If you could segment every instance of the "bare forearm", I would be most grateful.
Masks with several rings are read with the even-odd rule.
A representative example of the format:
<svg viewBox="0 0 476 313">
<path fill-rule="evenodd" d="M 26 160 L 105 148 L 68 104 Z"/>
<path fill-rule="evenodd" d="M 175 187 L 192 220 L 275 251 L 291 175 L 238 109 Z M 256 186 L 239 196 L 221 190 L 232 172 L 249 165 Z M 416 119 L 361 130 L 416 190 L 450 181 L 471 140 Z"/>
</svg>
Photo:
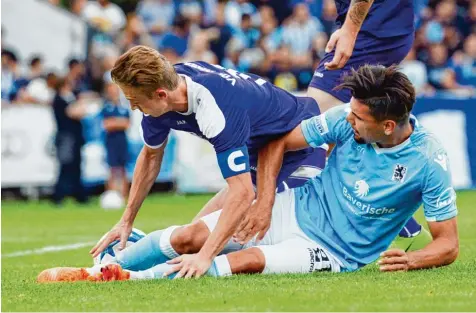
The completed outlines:
<svg viewBox="0 0 476 313">
<path fill-rule="evenodd" d="M 358 33 L 365 19 L 374 0 L 352 0 L 344 23 L 344 27 L 348 28 L 354 32 Z"/>
<path fill-rule="evenodd" d="M 249 208 L 253 200 L 253 192 L 234 192 L 231 188 L 227 195 L 222 213 L 215 228 L 208 238 L 204 245 L 200 251 L 201 254 L 211 259 L 217 255 L 221 251 L 222 251 L 226 244 L 234 233 L 246 212 Z"/>
<path fill-rule="evenodd" d="M 125 118 L 106 118 L 103 123 L 105 130 L 109 132 L 126 130 L 128 129 L 130 124 L 129 119 Z"/>
<path fill-rule="evenodd" d="M 223 208 L 227 193 L 228 189 L 229 188 L 225 187 L 212 198 L 207 203 L 202 209 L 194 218 L 191 222 L 194 222 L 198 220 L 202 217 L 212 213 Z"/>
<path fill-rule="evenodd" d="M 283 160 L 285 145 L 283 140 L 277 140 L 270 143 L 259 151 L 257 171 L 257 200 L 269 206 L 274 204 L 276 188 L 276 182 Z"/>
<path fill-rule="evenodd" d="M 444 238 L 438 238 L 433 241 L 424 248 L 413 252 L 408 252 L 409 264 L 409 270 L 414 270 L 427 268 L 438 267 L 451 264 L 456 258 L 458 254 L 458 248 L 450 241 Z"/>
<path fill-rule="evenodd" d="M 127 206 L 122 218 L 125 221 L 131 223 L 133 222 L 142 204 L 150 189 L 155 181 L 160 169 L 163 156 L 163 148 L 156 154 L 150 154 L 146 152 L 146 148 L 144 147 L 138 157 L 134 173 Z"/>
</svg>

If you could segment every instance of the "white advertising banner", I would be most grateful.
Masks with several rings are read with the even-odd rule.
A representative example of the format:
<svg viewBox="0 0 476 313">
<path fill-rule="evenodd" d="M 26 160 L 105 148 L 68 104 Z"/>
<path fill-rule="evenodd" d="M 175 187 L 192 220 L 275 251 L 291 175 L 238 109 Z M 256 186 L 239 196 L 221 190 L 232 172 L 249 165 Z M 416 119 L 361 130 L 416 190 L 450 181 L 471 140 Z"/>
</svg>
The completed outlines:
<svg viewBox="0 0 476 313">
<path fill-rule="evenodd" d="M 2 108 L 1 117 L 1 153 L 2 157 L 1 164 L 2 173 L 1 178 L 1 188 L 25 186 L 48 186 L 53 185 L 56 180 L 57 172 L 57 165 L 54 153 L 54 144 L 53 140 L 56 127 L 52 110 L 46 107 L 31 105 L 23 105 L 19 106 L 11 106 Z"/>
</svg>

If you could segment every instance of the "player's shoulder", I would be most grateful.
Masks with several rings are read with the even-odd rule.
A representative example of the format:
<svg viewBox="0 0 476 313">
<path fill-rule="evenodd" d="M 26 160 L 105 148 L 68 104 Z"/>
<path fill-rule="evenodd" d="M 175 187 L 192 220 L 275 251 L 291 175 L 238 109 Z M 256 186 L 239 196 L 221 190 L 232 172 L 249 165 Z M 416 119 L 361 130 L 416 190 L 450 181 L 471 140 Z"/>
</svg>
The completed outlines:
<svg viewBox="0 0 476 313">
<path fill-rule="evenodd" d="M 348 104 L 344 104 L 336 106 L 328 110 L 324 113 L 321 115 L 325 116 L 325 121 L 326 119 L 327 123 L 331 123 L 337 127 L 342 128 L 346 128 L 351 129 L 351 128 L 350 124 L 346 121 L 347 116 L 351 110 L 349 102 Z"/>
<path fill-rule="evenodd" d="M 414 131 L 411 137 L 411 139 L 413 146 L 421 155 L 424 159 L 428 160 L 437 158 L 441 158 L 442 156 L 446 156 L 446 151 L 442 144 L 434 134 L 420 124 L 418 120 L 413 115 L 410 117 L 414 127 Z"/>
</svg>

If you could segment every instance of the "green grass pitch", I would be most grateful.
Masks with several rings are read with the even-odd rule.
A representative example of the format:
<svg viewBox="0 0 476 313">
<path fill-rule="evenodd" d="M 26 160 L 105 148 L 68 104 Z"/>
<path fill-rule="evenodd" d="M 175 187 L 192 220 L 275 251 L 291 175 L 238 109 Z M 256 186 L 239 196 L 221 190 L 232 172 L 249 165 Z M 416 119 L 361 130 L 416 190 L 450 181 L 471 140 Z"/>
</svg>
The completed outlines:
<svg viewBox="0 0 476 313">
<path fill-rule="evenodd" d="M 2 311 L 350 311 L 476 311 L 476 191 L 458 192 L 460 244 L 460 255 L 457 261 L 449 267 L 430 270 L 401 273 L 380 273 L 374 264 L 357 272 L 344 274 L 318 273 L 306 275 L 244 275 L 219 279 L 207 277 L 199 280 L 177 281 L 164 280 L 104 283 L 82 283 L 38 285 L 34 280 L 42 269 L 58 266 L 88 266 L 93 263 L 88 254 L 90 246 L 73 250 L 55 251 L 18 256 L 10 256 L 15 252 L 39 249 L 48 246 L 58 246 L 97 241 L 121 216 L 121 211 L 103 211 L 96 202 L 84 207 L 69 202 L 63 209 L 52 208 L 48 202 L 16 202 L 6 201 L 2 203 L 2 288 Z M 188 222 L 211 195 L 193 196 L 180 196 L 164 194 L 154 194 L 146 200 L 134 226 L 146 232 Z M 418 211 L 418 217 L 421 221 L 422 214 Z"/>
</svg>

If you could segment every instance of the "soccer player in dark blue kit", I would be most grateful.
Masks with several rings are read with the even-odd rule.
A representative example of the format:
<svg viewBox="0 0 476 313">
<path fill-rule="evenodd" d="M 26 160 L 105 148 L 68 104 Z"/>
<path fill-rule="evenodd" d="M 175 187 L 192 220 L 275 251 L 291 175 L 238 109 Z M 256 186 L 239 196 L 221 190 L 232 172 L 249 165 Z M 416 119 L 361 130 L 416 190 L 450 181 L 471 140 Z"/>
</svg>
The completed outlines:
<svg viewBox="0 0 476 313">
<path fill-rule="evenodd" d="M 141 45 L 131 49 L 119 58 L 111 72 L 114 82 L 118 84 L 129 101 L 132 109 L 138 109 L 144 113 L 141 128 L 145 145 L 137 160 L 127 207 L 119 223 L 91 251 L 94 257 L 113 241 L 119 239 L 124 245 L 130 233 L 136 214 L 159 172 L 168 135 L 171 129 L 185 131 L 209 141 L 213 145 L 222 174 L 228 185 L 207 203 L 196 219 L 223 208 L 217 226 L 196 258 L 196 265 L 203 269 L 210 267 L 206 263 L 228 243 L 248 211 L 253 210 L 252 203 L 255 198 L 254 184 L 263 179 L 256 169 L 266 167 L 260 162 L 264 147 L 270 142 L 281 137 L 306 119 L 319 114 L 319 107 L 312 98 L 305 97 L 299 98 L 275 86 L 258 76 L 239 72 L 203 62 L 194 62 L 172 65 L 156 50 Z M 272 183 L 276 186 L 288 181 L 291 185 L 294 177 L 302 182 L 319 174 L 325 163 L 325 150 L 319 147 L 286 153 L 278 178 Z M 177 227 L 171 227 L 163 231 L 160 241 L 170 246 L 170 237 Z M 257 237 L 263 238 L 266 232 L 265 228 Z M 258 183 L 258 197 L 255 203 L 259 203 L 260 187 Z M 157 259 L 158 264 L 165 261 Z"/>
<path fill-rule="evenodd" d="M 414 27 L 414 5 L 413 0 L 400 0 L 396 1 L 382 0 L 335 0 L 336 7 L 338 15 L 335 22 L 336 30 L 331 36 L 326 48 L 326 53 L 315 71 L 313 78 L 306 94 L 316 100 L 322 113 L 337 105 L 350 102 L 351 96 L 350 91 L 346 89 L 335 90 L 334 87 L 340 84 L 342 76 L 352 68 L 356 69 L 366 64 L 390 66 L 401 62 L 411 49 L 414 39 L 415 32 Z M 400 235 L 394 243 L 399 247 L 405 250 L 412 250 L 421 248 L 431 241 L 431 235 L 412 218 L 401 231 Z"/>
</svg>

